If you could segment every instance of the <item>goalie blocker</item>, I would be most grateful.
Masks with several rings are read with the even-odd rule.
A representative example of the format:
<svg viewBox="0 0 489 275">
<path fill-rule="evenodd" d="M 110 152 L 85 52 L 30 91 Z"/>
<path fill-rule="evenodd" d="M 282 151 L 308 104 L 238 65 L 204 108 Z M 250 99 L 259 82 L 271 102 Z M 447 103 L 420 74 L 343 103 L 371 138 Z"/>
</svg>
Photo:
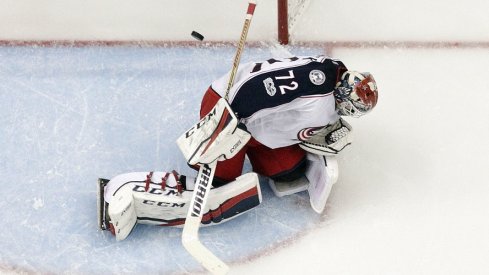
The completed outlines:
<svg viewBox="0 0 489 275">
<path fill-rule="evenodd" d="M 117 240 L 124 240 L 131 232 L 138 223 L 165 226 L 175 226 L 180 227 L 184 225 L 193 191 L 185 189 L 184 182 L 185 177 L 174 172 L 135 172 L 118 175 L 110 180 L 99 179 L 99 191 L 98 195 L 99 207 L 99 227 L 103 230 L 109 230 L 115 235 Z M 207 226 L 225 222 L 246 212 L 260 204 L 262 199 L 258 178 L 255 173 L 248 173 L 239 177 L 234 181 L 222 187 L 211 189 L 208 202 L 204 210 L 202 225 Z"/>
</svg>

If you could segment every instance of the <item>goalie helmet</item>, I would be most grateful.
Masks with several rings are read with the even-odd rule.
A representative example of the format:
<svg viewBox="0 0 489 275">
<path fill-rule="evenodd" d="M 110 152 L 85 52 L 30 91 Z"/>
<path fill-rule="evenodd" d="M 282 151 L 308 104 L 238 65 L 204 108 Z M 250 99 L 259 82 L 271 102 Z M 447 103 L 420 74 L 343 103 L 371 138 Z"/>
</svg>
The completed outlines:
<svg viewBox="0 0 489 275">
<path fill-rule="evenodd" d="M 359 117 L 365 114 L 375 107 L 378 99 L 378 92 L 375 80 L 371 74 L 367 72 L 346 71 L 341 77 L 334 90 L 334 95 L 336 100 L 337 110 L 340 115 L 348 116 Z"/>
</svg>

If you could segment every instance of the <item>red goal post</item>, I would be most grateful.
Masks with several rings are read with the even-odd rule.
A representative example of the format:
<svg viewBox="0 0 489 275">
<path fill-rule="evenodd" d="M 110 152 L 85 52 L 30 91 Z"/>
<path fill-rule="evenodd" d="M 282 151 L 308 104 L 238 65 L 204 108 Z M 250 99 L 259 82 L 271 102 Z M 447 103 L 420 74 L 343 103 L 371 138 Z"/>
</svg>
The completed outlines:
<svg viewBox="0 0 489 275">
<path fill-rule="evenodd" d="M 281 44 L 285 45 L 289 43 L 291 33 L 293 33 L 294 28 L 304 12 L 309 5 L 311 0 L 277 0 L 278 22 L 278 40 Z"/>
</svg>

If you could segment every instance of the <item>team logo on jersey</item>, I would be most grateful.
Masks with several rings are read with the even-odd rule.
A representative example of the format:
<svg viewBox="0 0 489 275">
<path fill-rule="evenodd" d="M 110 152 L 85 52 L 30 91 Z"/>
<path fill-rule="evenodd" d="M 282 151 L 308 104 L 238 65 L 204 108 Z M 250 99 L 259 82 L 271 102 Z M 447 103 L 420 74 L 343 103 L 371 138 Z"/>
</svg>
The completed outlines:
<svg viewBox="0 0 489 275">
<path fill-rule="evenodd" d="M 320 85 L 324 83 L 326 79 L 325 73 L 319 70 L 312 70 L 309 75 L 309 77 L 312 83 L 316 85 Z"/>
<path fill-rule="evenodd" d="M 276 92 L 276 89 L 272 77 L 271 79 L 270 77 L 264 80 L 263 81 L 264 85 L 267 92 L 270 96 L 274 96 Z"/>
<path fill-rule="evenodd" d="M 305 141 L 309 139 L 313 136 L 317 134 L 318 132 L 324 128 L 325 127 L 308 127 L 310 128 L 305 128 L 299 131 L 297 135 L 298 139 L 301 141 Z"/>
</svg>

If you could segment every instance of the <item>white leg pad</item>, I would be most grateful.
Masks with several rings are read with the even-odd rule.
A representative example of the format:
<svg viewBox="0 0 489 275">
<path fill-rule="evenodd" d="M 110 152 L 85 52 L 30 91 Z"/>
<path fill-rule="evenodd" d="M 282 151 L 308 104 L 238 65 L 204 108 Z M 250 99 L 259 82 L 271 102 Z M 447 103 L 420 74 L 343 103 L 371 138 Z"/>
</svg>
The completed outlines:
<svg viewBox="0 0 489 275">
<path fill-rule="evenodd" d="M 131 232 L 136 225 L 137 219 L 134 202 L 132 194 L 132 190 L 129 185 L 125 185 L 120 188 L 113 196 L 109 205 L 108 210 L 109 216 L 111 220 L 110 225 L 110 229 L 115 235 L 117 240 L 124 240 Z"/>
<path fill-rule="evenodd" d="M 312 154 L 308 154 L 307 157 L 309 164 L 306 172 L 306 176 L 310 183 L 308 188 L 308 192 L 310 197 L 311 208 L 318 213 L 322 213 L 324 209 L 332 187 L 338 178 L 338 167 L 336 158 L 333 156 L 323 156 Z"/>
<path fill-rule="evenodd" d="M 216 224 L 224 222 L 236 217 L 255 207 L 261 203 L 262 197 L 257 174 L 253 173 L 248 173 L 239 177 L 234 181 L 218 188 L 211 189 L 202 220 L 203 226 Z M 173 192 L 163 192 L 157 183 L 149 192 L 141 192 L 142 188 L 135 188 L 133 194 L 136 204 L 136 210 L 138 218 L 138 223 L 153 224 L 163 226 L 183 226 L 187 215 L 188 209 L 192 195 L 192 191 L 185 190 L 180 194 Z"/>
<path fill-rule="evenodd" d="M 110 180 L 105 187 L 104 198 L 108 204 L 108 211 L 110 219 L 110 229 L 116 236 L 117 240 L 123 240 L 128 236 L 137 223 L 151 224 L 163 226 L 182 226 L 184 225 L 193 191 L 188 189 L 178 193 L 176 186 L 176 179 L 172 176 L 168 177 L 164 189 L 162 185 L 162 179 L 168 173 L 162 172 L 153 172 L 149 182 L 146 182 L 149 172 L 134 172 L 119 175 Z M 262 199 L 257 173 L 248 173 L 239 177 L 234 181 L 218 188 L 211 189 L 202 220 L 203 226 L 212 225 L 227 221 L 240 215 L 260 204 Z"/>
</svg>

